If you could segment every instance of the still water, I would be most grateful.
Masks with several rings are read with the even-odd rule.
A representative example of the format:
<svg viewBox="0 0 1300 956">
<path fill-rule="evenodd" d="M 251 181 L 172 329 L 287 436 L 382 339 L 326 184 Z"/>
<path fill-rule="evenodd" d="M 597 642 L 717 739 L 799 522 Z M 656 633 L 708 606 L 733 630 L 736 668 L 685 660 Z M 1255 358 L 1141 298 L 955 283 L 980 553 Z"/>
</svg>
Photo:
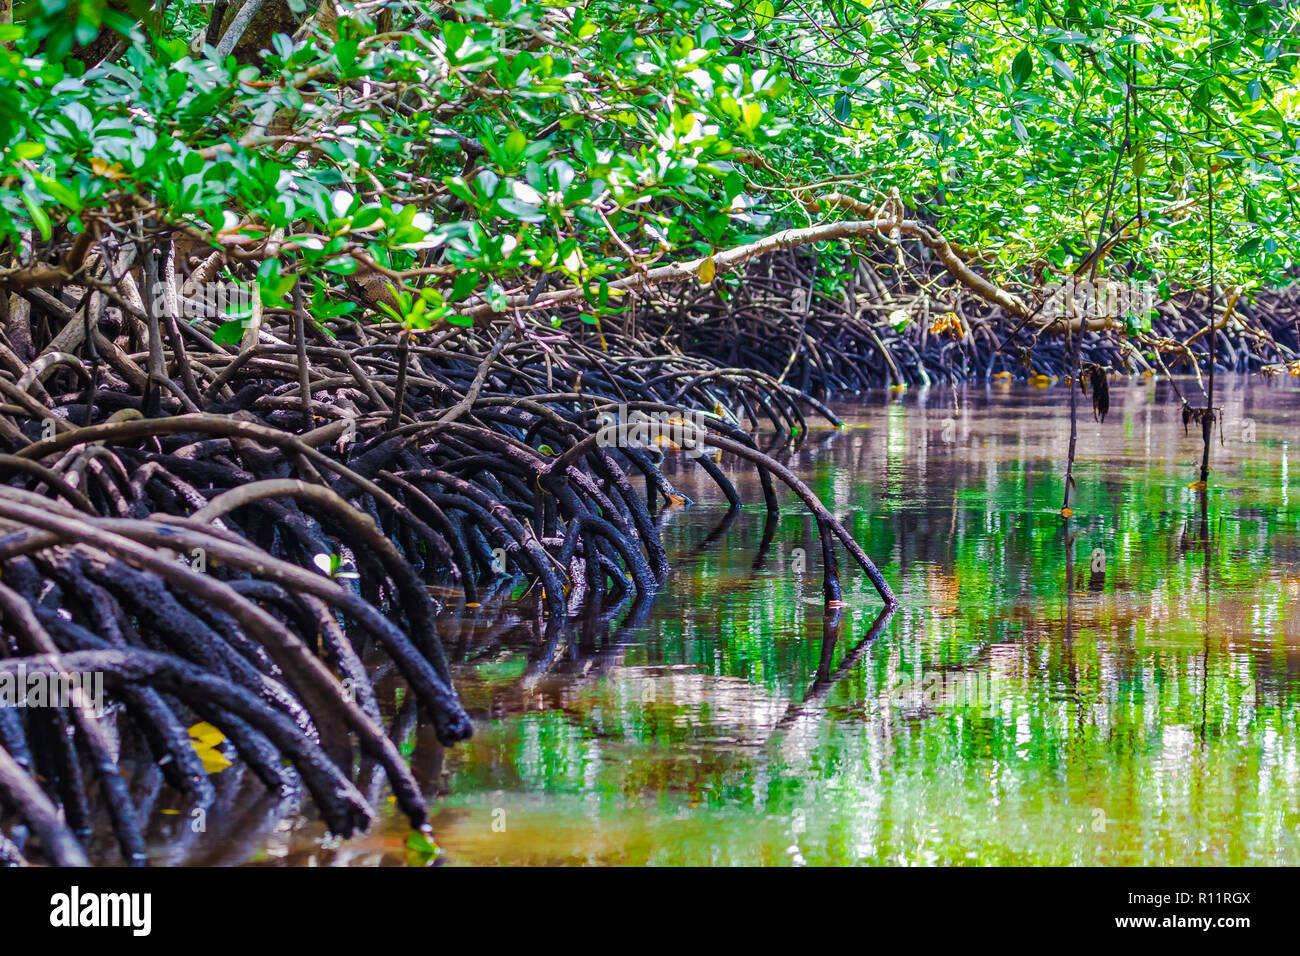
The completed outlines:
<svg viewBox="0 0 1300 956">
<path fill-rule="evenodd" d="M 432 818 L 439 855 L 409 848 L 407 829 L 391 810 L 369 835 L 341 844 L 323 841 L 319 825 L 300 816 L 268 817 L 233 846 L 199 840 L 189 861 L 335 865 L 480 864 L 1300 864 L 1300 432 L 1295 429 L 1296 384 L 1229 379 L 1224 389 L 1224 444 L 1214 444 L 1207 523 L 1193 489 L 1200 451 L 1197 427 L 1186 437 L 1176 399 L 1165 383 L 1115 384 L 1105 424 L 1081 407 L 1076 513 L 1068 526 L 1060 516 L 1069 407 L 1065 389 L 1005 385 L 895 394 L 837 408 L 846 430 L 816 429 L 786 460 L 848 526 L 893 584 L 903 607 L 883 622 L 870 584 L 842 558 L 847 608 L 830 620 L 821 600 L 820 553 L 812 520 L 788 494 L 776 537 L 759 562 L 764 516 L 757 477 L 742 465 L 729 468 L 748 506 L 722 531 L 725 501 L 703 472 L 681 459 L 666 466 L 671 481 L 697 503 L 662 515 L 674 574 L 642 619 L 583 627 L 563 657 L 544 666 L 532 611 L 525 605 L 486 607 L 448 617 L 444 640 L 458 663 L 458 686 L 479 728 L 473 740 L 444 753 L 393 694 L 406 749 L 435 802 Z"/>
</svg>

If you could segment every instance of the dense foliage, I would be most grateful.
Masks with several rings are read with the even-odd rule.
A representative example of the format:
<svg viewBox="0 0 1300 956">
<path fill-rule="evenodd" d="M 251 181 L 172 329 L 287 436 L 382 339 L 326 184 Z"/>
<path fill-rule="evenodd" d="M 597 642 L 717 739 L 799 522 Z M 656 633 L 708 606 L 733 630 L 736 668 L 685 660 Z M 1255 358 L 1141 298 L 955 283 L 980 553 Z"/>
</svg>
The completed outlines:
<svg viewBox="0 0 1300 956">
<path fill-rule="evenodd" d="M 425 795 L 396 743 L 424 716 L 447 748 L 469 738 L 476 718 L 459 698 L 450 662 L 473 665 L 443 634 L 519 608 L 538 624 L 523 677 L 531 687 L 572 666 L 584 674 L 620 642 L 587 639 L 616 621 L 634 631 L 670 577 L 666 513 L 687 503 L 668 476 L 698 465 L 728 507 L 696 551 L 717 546 L 747 504 L 727 473 L 737 462 L 757 472 L 758 568 L 779 533 L 782 486 L 816 532 L 796 538 L 820 572 L 827 663 L 843 607 L 869 593 L 840 570 L 861 571 L 885 609 L 861 647 L 885 628 L 900 599 L 858 539 L 867 540 L 910 586 L 901 539 L 875 522 L 906 496 L 858 494 L 842 518 L 843 482 L 803 481 L 790 454 L 816 419 L 847 427 L 814 393 L 1027 376 L 1037 386 L 1067 383 L 1070 429 L 1059 524 L 1032 517 L 961 582 L 1011 574 L 1081 508 L 1104 511 L 1074 480 L 1083 385 L 1100 424 L 1110 412 L 1109 374 L 1124 367 L 1168 375 L 1186 443 L 1200 425 L 1200 480 L 1149 499 L 1157 512 L 1199 491 L 1205 540 L 1213 426 L 1233 404 L 1215 391 L 1215 368 L 1300 373 L 1300 321 L 1236 304 L 1295 275 L 1300 35 L 1290 3 L 879 2 L 624 2 L 309 0 L 0 0 L 0 679 L 29 667 L 44 681 L 97 672 L 125 710 L 110 732 L 76 701 L 35 714 L 0 707 L 0 805 L 0 862 L 84 863 L 102 800 L 124 861 L 144 860 L 157 780 L 139 810 L 127 784 L 135 766 L 206 809 L 218 794 L 190 737 L 287 795 L 289 762 L 336 836 L 370 825 L 383 805 L 363 778 L 381 765 L 419 853 L 431 855 Z M 1165 305 L 1054 313 L 1055 290 L 1102 275 L 1157 289 Z M 391 678 L 411 694 L 391 722 L 379 706 Z M 883 462 L 904 448 L 892 410 Z M 1027 507 L 1049 487 L 1024 472 Z M 961 539 L 955 499 L 947 538 Z"/>
<path fill-rule="evenodd" d="M 712 254 L 786 227 L 811 225 L 882 208 L 881 219 L 899 211 L 887 201 L 895 187 L 908 212 L 937 226 L 962 256 L 1010 287 L 1038 290 L 1085 261 L 1101 237 L 1115 241 L 1114 266 L 1160 285 L 1206 288 L 1212 250 L 1221 284 L 1280 283 L 1295 266 L 1290 230 L 1299 187 L 1297 41 L 1295 11 L 1280 3 L 887 2 L 650 2 L 266 3 L 236 44 L 224 37 L 238 4 L 217 4 L 218 23 L 202 4 L 106 3 L 100 0 L 19 3 L 14 24 L 0 26 L 0 227 L 13 264 L 0 275 L 7 288 L 66 282 L 85 261 L 80 235 L 175 233 L 225 251 L 234 278 L 258 277 L 263 305 L 282 303 L 298 277 L 306 278 L 311 314 L 320 322 L 365 306 L 418 328 L 520 304 L 546 305 L 584 294 L 592 311 L 620 308 L 620 291 L 656 265 L 685 260 L 704 282 L 714 278 Z M 833 192 L 867 205 L 825 203 Z M 887 243 L 890 229 L 866 231 Z"/>
</svg>

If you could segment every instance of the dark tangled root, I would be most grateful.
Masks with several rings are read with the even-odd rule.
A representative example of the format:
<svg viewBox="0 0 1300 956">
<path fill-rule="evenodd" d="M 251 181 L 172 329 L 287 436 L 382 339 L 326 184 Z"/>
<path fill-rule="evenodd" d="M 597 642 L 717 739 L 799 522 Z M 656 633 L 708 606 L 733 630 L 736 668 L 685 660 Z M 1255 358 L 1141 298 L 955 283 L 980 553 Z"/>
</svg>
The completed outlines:
<svg viewBox="0 0 1300 956">
<path fill-rule="evenodd" d="M 599 620 L 613 608 L 644 607 L 670 573 L 655 513 L 683 501 L 658 466 L 673 444 L 605 441 L 601 428 L 630 416 L 670 424 L 681 444 L 706 444 L 698 461 L 737 513 L 741 500 L 720 463 L 733 460 L 758 469 L 771 527 L 783 482 L 815 516 L 822 545 L 826 601 L 841 600 L 837 545 L 844 547 L 891 607 L 894 595 L 866 554 L 797 477 L 754 443 L 753 431 L 765 426 L 789 444 L 807 434 L 809 412 L 838 425 L 829 409 L 772 375 L 686 356 L 671 343 L 610 328 L 600 346 L 529 321 L 504 320 L 482 329 L 450 328 L 415 337 L 392 326 L 336 322 L 330 331 L 273 311 L 245 348 L 217 345 L 210 321 L 175 322 L 150 363 L 148 318 L 124 302 L 93 295 L 82 312 L 36 289 L 30 295 L 34 356 L 0 348 L 0 675 L 102 674 L 109 707 L 100 713 L 75 705 L 0 711 L 0 823 L 21 819 L 36 840 L 0 842 L 0 858 L 18 860 L 36 847 L 51 862 L 85 862 L 84 842 L 94 823 L 94 783 L 124 858 L 143 859 L 142 820 L 126 793 L 124 753 L 142 754 L 199 807 L 213 801 L 213 787 L 185 730 L 198 719 L 217 726 L 252 774 L 277 791 L 304 786 L 333 832 L 345 835 L 368 825 L 375 808 L 355 783 L 356 756 L 381 768 L 411 825 L 423 826 L 427 804 L 384 725 L 366 659 L 390 665 L 445 746 L 467 738 L 473 726 L 455 691 L 439 627 L 445 602 L 470 611 L 521 581 L 544 621 L 543 648 L 529 668 L 537 676 L 562 660 L 572 613 Z"/>
</svg>

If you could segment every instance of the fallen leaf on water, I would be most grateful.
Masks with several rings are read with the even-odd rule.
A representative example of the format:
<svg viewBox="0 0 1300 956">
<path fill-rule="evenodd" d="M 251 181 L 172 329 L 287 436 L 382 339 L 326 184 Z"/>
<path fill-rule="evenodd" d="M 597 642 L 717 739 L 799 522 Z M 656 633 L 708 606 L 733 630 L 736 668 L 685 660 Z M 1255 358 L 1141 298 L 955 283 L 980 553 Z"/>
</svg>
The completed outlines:
<svg viewBox="0 0 1300 956">
<path fill-rule="evenodd" d="M 440 848 L 433 842 L 429 838 L 427 834 L 419 830 L 414 830 L 406 841 L 406 847 L 418 853 L 429 854 L 437 854 L 441 852 Z"/>
</svg>

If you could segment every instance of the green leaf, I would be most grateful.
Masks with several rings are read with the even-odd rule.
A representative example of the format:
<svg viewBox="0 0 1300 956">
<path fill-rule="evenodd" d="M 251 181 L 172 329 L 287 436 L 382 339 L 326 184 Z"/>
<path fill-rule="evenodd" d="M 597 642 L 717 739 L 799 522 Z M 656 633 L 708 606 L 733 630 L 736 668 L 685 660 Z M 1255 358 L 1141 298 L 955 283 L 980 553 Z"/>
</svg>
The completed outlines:
<svg viewBox="0 0 1300 956">
<path fill-rule="evenodd" d="M 20 195 L 30 214 L 34 225 L 40 233 L 43 240 L 48 242 L 52 235 L 52 229 L 49 217 L 43 208 L 39 205 L 25 191 Z"/>
<path fill-rule="evenodd" d="M 836 99 L 834 105 L 834 114 L 836 119 L 842 123 L 847 123 L 851 116 L 852 112 L 852 99 L 848 92 L 842 92 Z"/>
<path fill-rule="evenodd" d="M 476 288 L 480 278 L 480 273 L 473 270 L 467 270 L 457 274 L 451 291 L 448 297 L 449 301 L 458 301 L 468 295 Z"/>
<path fill-rule="evenodd" d="M 1055 58 L 1051 58 L 1051 67 L 1061 78 L 1070 83 L 1075 82 L 1076 76 L 1069 64 L 1063 60 Z"/>
<path fill-rule="evenodd" d="M 1032 54 L 1029 48 L 1024 48 L 1016 57 L 1012 66 L 1012 77 L 1017 87 L 1023 86 L 1028 80 L 1033 72 L 1034 63 Z"/>
<path fill-rule="evenodd" d="M 221 324 L 213 333 L 213 341 L 217 344 L 222 346 L 236 344 L 241 341 L 244 331 L 246 320 L 240 319 L 234 319 Z"/>
<path fill-rule="evenodd" d="M 546 217 L 535 205 L 516 199 L 507 197 L 497 201 L 497 205 L 508 215 L 525 222 L 537 222 L 544 221 Z"/>
<path fill-rule="evenodd" d="M 413 830 L 406 842 L 406 848 L 417 853 L 427 855 L 437 855 L 441 853 L 441 849 L 430 839 L 428 834 L 420 830 Z"/>
<path fill-rule="evenodd" d="M 68 186 L 48 176 L 40 174 L 34 174 L 32 178 L 41 189 L 62 205 L 75 212 L 80 211 L 84 205 L 80 195 Z"/>
<path fill-rule="evenodd" d="M 378 222 L 381 218 L 382 208 L 378 206 L 368 206 L 361 209 L 351 218 L 350 227 L 353 230 L 363 230 L 368 229 Z"/>
<path fill-rule="evenodd" d="M 512 159 L 516 159 L 522 156 L 528 144 L 527 136 L 521 130 L 512 130 L 507 136 L 504 144 L 506 152 Z"/>
<path fill-rule="evenodd" d="M 349 275 L 355 273 L 358 267 L 357 260 L 352 256 L 346 255 L 333 258 L 324 263 L 324 268 L 333 274 L 340 275 Z"/>
</svg>

